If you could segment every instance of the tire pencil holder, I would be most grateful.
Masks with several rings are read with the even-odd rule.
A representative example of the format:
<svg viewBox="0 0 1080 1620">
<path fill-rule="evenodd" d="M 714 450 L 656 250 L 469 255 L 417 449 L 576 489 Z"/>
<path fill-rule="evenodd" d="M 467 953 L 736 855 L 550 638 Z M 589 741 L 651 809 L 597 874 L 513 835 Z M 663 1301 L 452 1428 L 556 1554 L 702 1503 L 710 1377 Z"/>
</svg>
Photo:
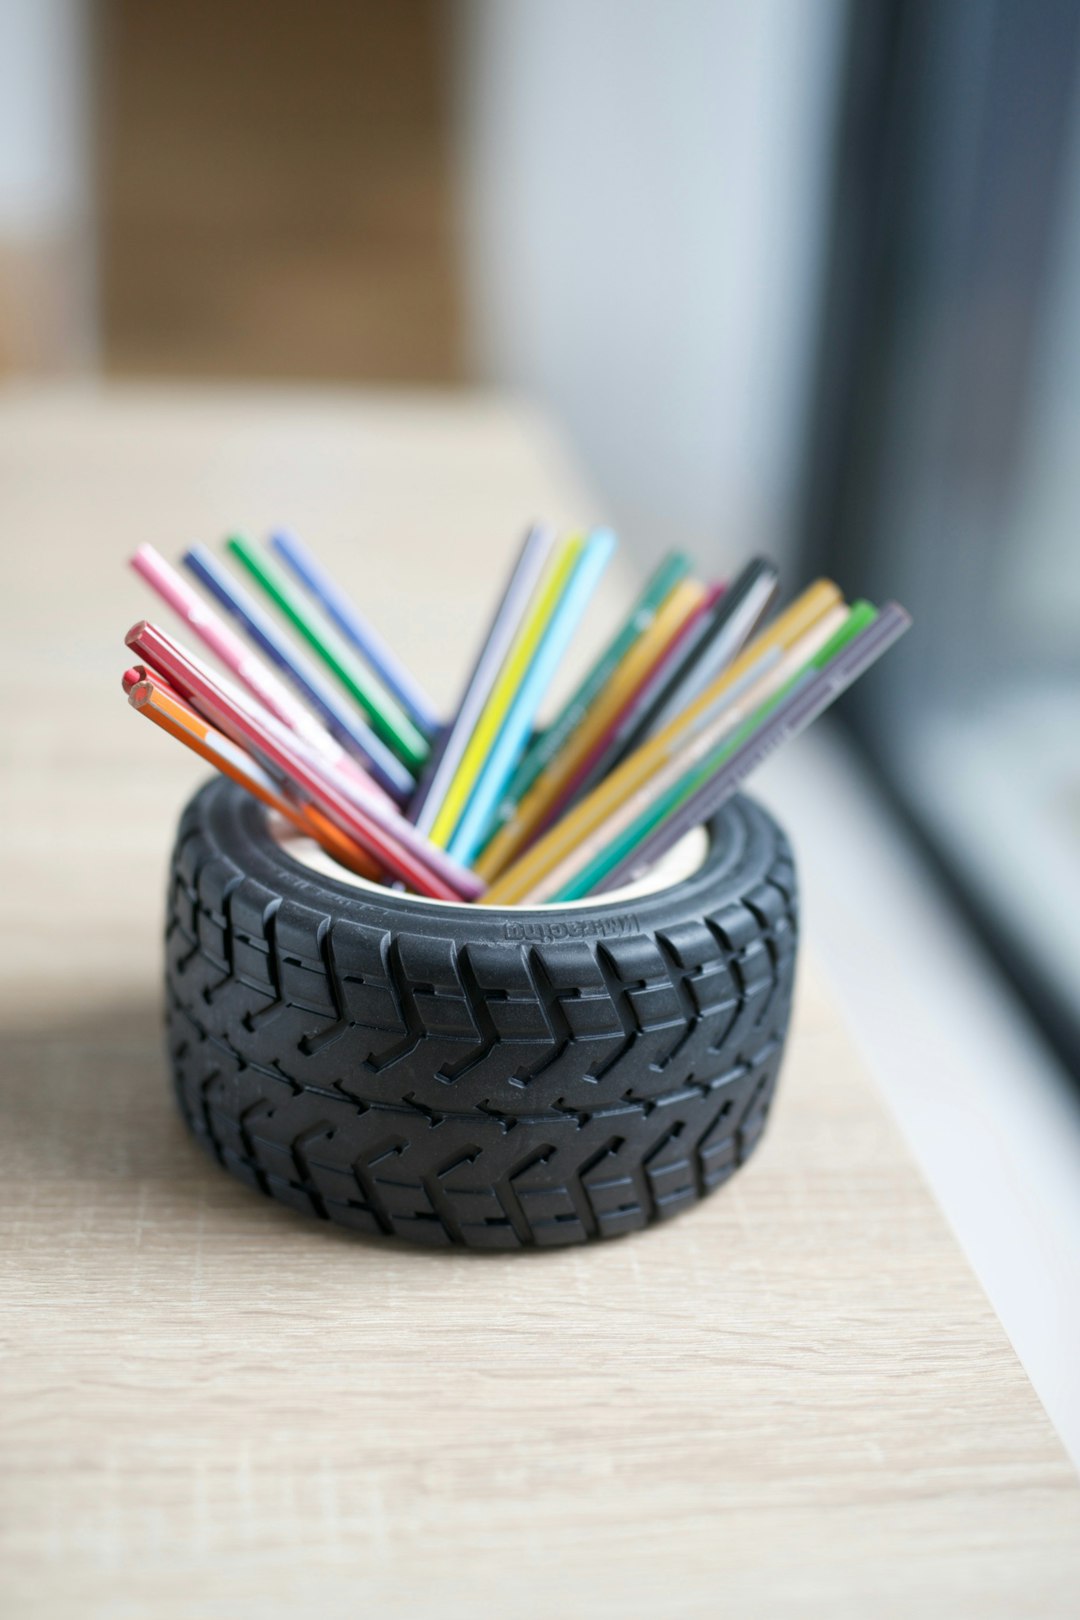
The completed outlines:
<svg viewBox="0 0 1080 1620">
<path fill-rule="evenodd" d="M 725 1181 L 749 1157 L 765 1125 L 788 1025 L 796 945 L 797 903 L 791 853 L 781 829 L 747 797 L 732 799 L 709 827 L 708 853 L 693 875 L 650 893 L 527 910 L 453 906 L 322 875 L 278 844 L 261 807 L 232 783 L 217 779 L 195 794 L 180 822 L 169 881 L 166 978 L 168 1046 L 179 1106 L 191 1132 L 218 1163 L 255 1189 L 308 1214 L 372 1235 L 488 1250 L 560 1245 L 623 1234 L 676 1214 Z"/>
</svg>

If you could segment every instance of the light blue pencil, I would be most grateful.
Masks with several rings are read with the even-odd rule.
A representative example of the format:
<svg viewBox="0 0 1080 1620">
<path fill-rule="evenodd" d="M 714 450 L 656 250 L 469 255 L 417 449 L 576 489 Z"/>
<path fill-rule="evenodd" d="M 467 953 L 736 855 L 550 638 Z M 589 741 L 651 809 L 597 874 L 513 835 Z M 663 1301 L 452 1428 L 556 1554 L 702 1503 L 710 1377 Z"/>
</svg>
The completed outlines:
<svg viewBox="0 0 1080 1620">
<path fill-rule="evenodd" d="M 611 530 L 594 530 L 584 545 L 565 590 L 514 699 L 496 741 L 480 773 L 448 848 L 450 853 L 465 866 L 482 850 L 508 783 L 531 736 L 537 712 L 567 650 L 574 633 L 617 543 Z"/>
</svg>

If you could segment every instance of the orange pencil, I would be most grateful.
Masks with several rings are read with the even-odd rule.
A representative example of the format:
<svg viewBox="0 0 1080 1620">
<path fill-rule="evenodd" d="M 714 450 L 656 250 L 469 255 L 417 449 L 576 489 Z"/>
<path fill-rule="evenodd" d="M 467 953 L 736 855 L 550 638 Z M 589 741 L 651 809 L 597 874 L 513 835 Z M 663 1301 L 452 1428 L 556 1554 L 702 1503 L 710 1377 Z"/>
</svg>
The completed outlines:
<svg viewBox="0 0 1080 1620">
<path fill-rule="evenodd" d="M 694 702 L 659 733 L 635 750 L 609 776 L 558 819 L 493 882 L 482 903 L 502 906 L 521 902 L 537 888 L 544 876 L 562 862 L 607 816 L 615 806 L 646 782 L 681 744 L 687 732 L 723 701 L 726 694 L 739 686 L 763 656 L 773 656 L 790 645 L 825 613 L 843 599 L 834 582 L 818 580 L 789 605 Z"/>
<path fill-rule="evenodd" d="M 603 741 L 625 715 L 696 612 L 702 611 L 709 597 L 704 585 L 688 578 L 677 583 L 642 636 L 617 667 L 573 735 L 537 779 L 505 824 L 498 830 L 472 866 L 486 882 L 497 878 L 557 814 Z"/>
<path fill-rule="evenodd" d="M 157 678 L 148 675 L 132 681 L 130 676 L 144 673 L 139 669 L 126 671 L 123 682 L 131 706 L 204 759 L 318 843 L 344 867 L 364 877 L 378 879 L 381 870 L 370 856 L 336 827 L 315 806 L 294 804 L 281 795 L 269 774 L 233 742 L 211 726 Z"/>
</svg>

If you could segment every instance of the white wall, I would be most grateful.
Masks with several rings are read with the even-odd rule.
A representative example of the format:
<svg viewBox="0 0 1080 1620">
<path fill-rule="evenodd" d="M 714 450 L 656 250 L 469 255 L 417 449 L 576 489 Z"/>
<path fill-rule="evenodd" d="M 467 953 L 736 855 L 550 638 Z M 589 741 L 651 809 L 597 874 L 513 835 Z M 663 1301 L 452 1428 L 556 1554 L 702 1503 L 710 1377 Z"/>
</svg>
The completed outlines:
<svg viewBox="0 0 1080 1620">
<path fill-rule="evenodd" d="M 628 540 L 648 554 L 682 543 L 718 567 L 758 547 L 783 552 L 794 468 L 795 433 L 805 385 L 809 317 L 817 287 L 841 7 L 835 0 L 464 0 L 459 14 L 461 165 L 470 349 L 477 374 L 533 393 L 560 418 Z"/>
<path fill-rule="evenodd" d="M 0 369 L 64 369 L 85 364 L 94 354 L 92 199 L 90 133 L 92 8 L 89 0 L 0 0 L 0 317 Z"/>
<path fill-rule="evenodd" d="M 0 231 L 9 236 L 38 236 L 65 223 L 84 206 L 86 162 L 84 147 L 85 101 L 83 11 L 81 0 L 0 0 Z"/>
</svg>

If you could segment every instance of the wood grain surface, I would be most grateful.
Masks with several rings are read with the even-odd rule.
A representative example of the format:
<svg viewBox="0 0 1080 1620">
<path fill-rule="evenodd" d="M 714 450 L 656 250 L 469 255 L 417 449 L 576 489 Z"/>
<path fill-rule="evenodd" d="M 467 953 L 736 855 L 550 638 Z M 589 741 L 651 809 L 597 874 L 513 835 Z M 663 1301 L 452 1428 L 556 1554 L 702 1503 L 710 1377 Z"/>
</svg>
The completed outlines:
<svg viewBox="0 0 1080 1620">
<path fill-rule="evenodd" d="M 581 1250 L 507 1256 L 415 1252 L 356 1239 L 261 1200 L 206 1161 L 186 1136 L 168 1096 L 160 1045 L 160 930 L 165 856 L 177 810 L 201 770 L 127 709 L 119 694 L 123 631 L 150 606 L 121 560 L 143 538 L 174 554 L 190 539 L 290 520 L 349 578 L 441 697 L 451 695 L 499 570 L 528 518 L 589 519 L 594 510 L 537 422 L 490 399 L 212 394 L 9 392 L 0 397 L 0 490 L 5 576 L 0 665 L 4 792 L 2 1165 L 3 1255 L 0 1611 L 6 1616 L 189 1616 L 618 1617 L 1074 1616 L 1080 1607 L 1080 1490 L 1029 1384 L 811 970 L 805 969 L 775 1116 L 755 1160 L 725 1190 L 668 1226 Z M 618 611 L 618 578 L 600 617 Z"/>
</svg>

